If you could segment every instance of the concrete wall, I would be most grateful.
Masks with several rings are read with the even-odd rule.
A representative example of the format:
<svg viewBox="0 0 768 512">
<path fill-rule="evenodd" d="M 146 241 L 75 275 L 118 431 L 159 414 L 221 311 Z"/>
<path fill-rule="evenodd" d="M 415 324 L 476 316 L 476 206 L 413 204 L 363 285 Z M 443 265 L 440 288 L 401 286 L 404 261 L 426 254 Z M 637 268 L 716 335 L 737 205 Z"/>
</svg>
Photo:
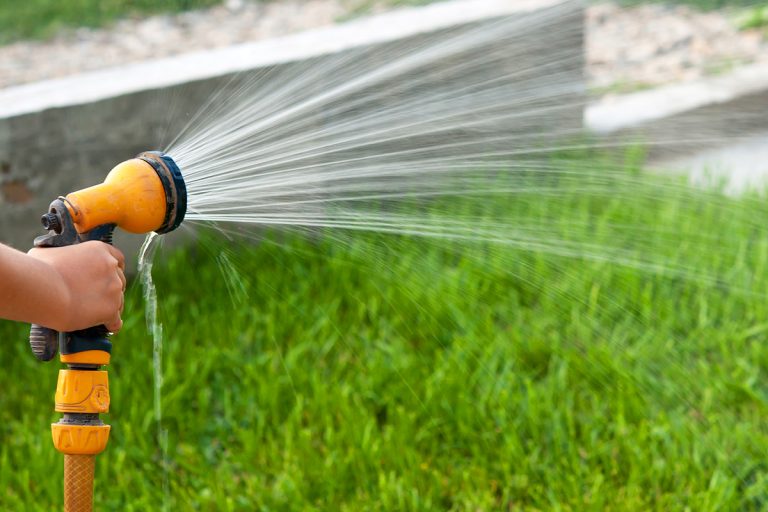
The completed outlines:
<svg viewBox="0 0 768 512">
<path fill-rule="evenodd" d="M 637 141 L 647 145 L 650 158 L 654 161 L 665 161 L 708 151 L 715 147 L 725 147 L 751 135 L 768 132 L 768 63 L 757 63 L 739 68 L 729 73 L 686 83 L 674 84 L 640 92 L 604 98 L 586 109 L 585 124 L 587 128 L 605 138 L 618 143 Z"/>
<path fill-rule="evenodd" d="M 577 84 L 583 83 L 583 22 L 580 4 L 570 2 L 565 9 L 554 0 L 464 0 L 397 12 L 279 39 L 156 61 L 16 87 L 0 91 L 0 231 L 0 240 L 24 249 L 40 231 L 38 220 L 54 197 L 100 182 L 112 166 L 147 149 L 161 149 L 211 95 L 233 79 L 244 80 L 265 68 L 289 66 L 307 59 L 375 46 L 383 51 L 368 54 L 386 56 L 388 47 L 418 46 L 421 40 L 495 21 L 501 16 L 516 17 L 525 27 L 527 17 L 537 24 L 528 37 L 519 39 L 519 47 L 509 47 L 509 67 L 526 71 L 529 84 L 539 81 L 544 88 L 556 62 L 556 70 Z M 570 106 L 536 118 L 537 130 L 546 133 L 549 128 L 580 128 L 582 120 L 582 93 L 575 90 Z M 142 237 L 121 235 L 116 240 L 126 251 L 133 252 Z M 516 126 L 497 126 L 497 131 L 515 133 Z M 445 75 L 434 70 L 436 89 Z M 497 68 L 474 71 L 495 76 Z"/>
</svg>

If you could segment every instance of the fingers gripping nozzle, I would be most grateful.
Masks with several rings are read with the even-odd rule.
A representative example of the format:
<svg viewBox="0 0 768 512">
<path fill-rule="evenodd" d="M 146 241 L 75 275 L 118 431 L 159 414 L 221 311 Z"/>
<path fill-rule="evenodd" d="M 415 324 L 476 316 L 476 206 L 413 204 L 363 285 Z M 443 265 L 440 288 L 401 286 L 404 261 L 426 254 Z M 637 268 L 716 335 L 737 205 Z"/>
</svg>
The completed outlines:
<svg viewBox="0 0 768 512">
<path fill-rule="evenodd" d="M 66 203 L 66 198 L 58 198 L 51 204 L 47 213 L 42 216 L 41 221 L 45 229 L 49 230 L 48 234 L 36 238 L 34 242 L 35 247 L 58 247 L 67 246 L 90 240 L 97 240 L 107 243 L 111 243 L 115 224 L 108 224 L 100 226 L 87 233 L 79 234 L 74 225 Z M 61 346 L 62 354 L 66 354 L 74 347 L 78 346 L 77 340 L 85 339 L 99 340 L 95 347 L 109 351 L 112 345 L 106 338 L 108 333 L 106 328 L 102 326 L 97 326 L 71 333 L 63 333 L 64 338 L 60 338 L 60 332 L 40 325 L 33 324 L 30 331 L 29 342 L 34 356 L 40 361 L 49 361 L 56 355 L 57 349 Z"/>
</svg>

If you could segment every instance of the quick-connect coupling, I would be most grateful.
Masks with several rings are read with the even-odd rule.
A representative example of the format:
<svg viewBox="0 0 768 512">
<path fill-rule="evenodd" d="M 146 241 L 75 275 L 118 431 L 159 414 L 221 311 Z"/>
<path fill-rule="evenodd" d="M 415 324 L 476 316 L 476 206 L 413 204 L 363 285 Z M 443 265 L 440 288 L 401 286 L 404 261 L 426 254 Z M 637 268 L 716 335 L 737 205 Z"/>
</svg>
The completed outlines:
<svg viewBox="0 0 768 512">
<path fill-rule="evenodd" d="M 108 441 L 110 428 L 99 419 L 99 414 L 108 412 L 110 403 L 108 377 L 107 372 L 93 369 L 73 369 L 62 369 L 59 373 L 55 398 L 55 410 L 65 414 L 60 421 L 51 425 L 53 441 L 57 450 L 67 455 L 96 455 L 105 449 Z"/>
</svg>

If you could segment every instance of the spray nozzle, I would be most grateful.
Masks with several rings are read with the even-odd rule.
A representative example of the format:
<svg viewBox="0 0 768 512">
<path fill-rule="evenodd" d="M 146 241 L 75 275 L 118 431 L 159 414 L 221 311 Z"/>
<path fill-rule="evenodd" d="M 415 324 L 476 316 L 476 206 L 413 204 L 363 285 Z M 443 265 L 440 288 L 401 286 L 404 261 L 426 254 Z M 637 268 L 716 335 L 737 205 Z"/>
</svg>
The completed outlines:
<svg viewBox="0 0 768 512">
<path fill-rule="evenodd" d="M 162 183 L 165 194 L 166 213 L 162 224 L 159 228 L 154 230 L 160 235 L 174 230 L 180 225 L 184 218 L 187 206 L 187 192 L 185 183 L 179 167 L 171 157 L 159 151 L 148 151 L 140 154 L 137 158 L 149 163 L 156 172 Z"/>
<path fill-rule="evenodd" d="M 35 239 L 35 247 L 60 247 L 96 239 L 111 244 L 113 230 L 118 227 L 133 233 L 147 233 L 153 231 L 161 234 L 171 232 L 180 225 L 186 212 L 187 198 L 186 187 L 179 168 L 171 157 L 161 152 L 152 151 L 139 154 L 136 158 L 120 163 L 110 171 L 103 183 L 58 198 L 52 202 L 48 211 L 41 218 L 42 225 L 49 233 Z M 111 346 L 106 328 L 98 326 L 72 333 L 60 333 L 42 326 L 33 325 L 30 334 L 30 343 L 33 353 L 39 360 L 48 361 L 54 357 L 58 347 L 68 363 L 78 359 L 72 354 L 95 351 L 108 354 Z"/>
<path fill-rule="evenodd" d="M 187 202 L 186 187 L 178 166 L 170 156 L 158 151 L 150 151 L 139 154 L 136 158 L 120 163 L 110 171 L 103 183 L 68 194 L 64 201 L 78 232 L 83 233 L 103 224 L 113 224 L 129 232 L 136 233 L 146 233 L 153 231 L 163 234 L 172 231 L 180 225 L 185 215 Z"/>
</svg>

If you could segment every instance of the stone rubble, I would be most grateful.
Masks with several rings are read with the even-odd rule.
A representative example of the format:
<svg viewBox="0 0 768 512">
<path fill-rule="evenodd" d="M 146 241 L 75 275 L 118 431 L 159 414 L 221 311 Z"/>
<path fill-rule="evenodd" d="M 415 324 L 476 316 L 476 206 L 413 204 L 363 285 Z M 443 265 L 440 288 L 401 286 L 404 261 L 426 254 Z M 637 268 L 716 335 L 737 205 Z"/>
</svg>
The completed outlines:
<svg viewBox="0 0 768 512">
<path fill-rule="evenodd" d="M 65 32 L 49 41 L 23 41 L 0 47 L 0 88 L 153 58 L 164 57 L 278 36 L 334 23 L 350 13 L 350 0 L 285 0 L 269 2 L 251 2 L 243 0 L 227 0 L 221 6 L 173 15 L 161 15 L 140 19 L 125 19 L 103 29 L 81 29 Z M 768 59 L 768 30 L 739 30 L 730 14 L 718 11 L 702 12 L 687 7 L 652 4 L 633 7 L 621 7 L 610 2 L 587 7 L 586 32 L 587 77 L 590 87 L 599 92 L 622 92 L 674 82 L 690 80 L 727 71 L 735 66 Z M 385 9 L 381 3 L 374 6 L 376 12 Z"/>
<path fill-rule="evenodd" d="M 274 37 L 334 23 L 347 12 L 339 0 L 284 0 L 277 2 L 245 2 L 241 0 L 231 0 L 212 8 L 171 15 L 159 15 L 141 19 L 125 19 L 103 29 L 82 28 L 65 32 L 49 41 L 22 41 L 0 47 L 0 88 L 47 79 L 149 59 L 166 57 Z"/>
</svg>

